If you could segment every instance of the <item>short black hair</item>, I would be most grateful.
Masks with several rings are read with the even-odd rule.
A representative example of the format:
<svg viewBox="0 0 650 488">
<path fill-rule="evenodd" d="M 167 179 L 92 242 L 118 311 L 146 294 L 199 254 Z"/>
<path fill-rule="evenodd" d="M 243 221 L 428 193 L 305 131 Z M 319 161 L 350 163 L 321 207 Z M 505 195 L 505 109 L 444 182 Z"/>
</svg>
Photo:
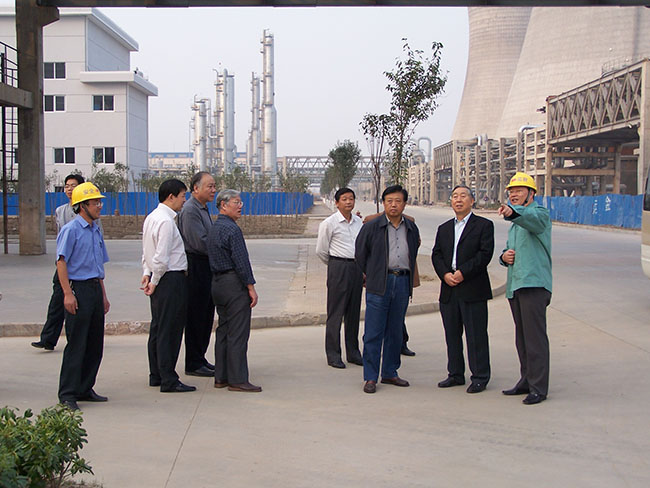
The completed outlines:
<svg viewBox="0 0 650 488">
<path fill-rule="evenodd" d="M 199 185 L 204 175 L 210 175 L 210 173 L 206 171 L 198 171 L 192 178 L 190 182 L 190 191 L 194 191 L 195 190 L 195 186 Z"/>
<path fill-rule="evenodd" d="M 69 175 L 65 177 L 64 184 L 66 184 L 69 180 L 73 179 L 77 181 L 78 184 L 81 184 L 85 182 L 85 181 L 84 177 L 80 174 L 69 174 Z"/>
<path fill-rule="evenodd" d="M 345 187 L 337 190 L 334 196 L 336 202 L 338 202 L 341 196 L 347 193 L 352 193 L 354 199 L 355 198 L 356 200 L 356 196 L 353 190 L 349 188 Z"/>
<path fill-rule="evenodd" d="M 460 189 L 458 188 L 463 188 L 468 190 L 470 196 L 474 201 L 475 199 L 474 193 L 470 187 L 464 184 L 458 184 L 452 189 L 451 194 L 453 194 L 455 190 Z"/>
<path fill-rule="evenodd" d="M 170 195 L 176 196 L 183 192 L 187 191 L 186 185 L 181 181 L 177 179 L 169 179 L 162 182 L 159 188 L 159 202 L 165 202 Z"/>
<path fill-rule="evenodd" d="M 405 203 L 408 199 L 408 192 L 400 185 L 393 185 L 388 187 L 387 187 L 382 194 L 382 201 L 385 201 L 386 196 L 389 194 L 401 192 L 404 198 Z"/>
</svg>

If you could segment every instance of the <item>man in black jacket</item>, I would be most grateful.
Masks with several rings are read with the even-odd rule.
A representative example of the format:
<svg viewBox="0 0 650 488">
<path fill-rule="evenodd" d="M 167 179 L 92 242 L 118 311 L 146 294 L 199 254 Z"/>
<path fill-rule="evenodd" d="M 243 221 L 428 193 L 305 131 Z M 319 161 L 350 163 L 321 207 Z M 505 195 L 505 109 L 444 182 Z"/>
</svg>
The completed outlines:
<svg viewBox="0 0 650 488">
<path fill-rule="evenodd" d="M 439 226 L 437 233 L 432 255 L 433 266 L 441 281 L 440 308 L 444 326 L 448 357 L 448 377 L 437 385 L 442 388 L 465 384 L 465 365 L 462 340 L 463 324 L 465 329 L 469 366 L 472 373 L 467 393 L 478 393 L 484 390 L 490 378 L 489 350 L 487 328 L 487 300 L 493 298 L 487 268 L 494 252 L 494 230 L 492 221 L 473 214 L 471 210 L 474 203 L 474 197 L 470 188 L 464 185 L 458 185 L 452 190 L 451 205 L 457 216 Z"/>
<path fill-rule="evenodd" d="M 402 343 L 402 326 L 413 287 L 413 275 L 420 240 L 418 227 L 414 223 L 402 216 L 408 197 L 407 191 L 397 184 L 386 189 L 381 196 L 386 214 L 373 220 L 362 227 L 355 244 L 355 259 L 366 277 L 366 306 L 363 359 L 364 373 L 364 392 L 375 393 L 381 360 L 382 383 L 405 387 L 409 386 L 408 382 L 398 376 L 397 371 L 400 366 L 400 351 Z"/>
</svg>

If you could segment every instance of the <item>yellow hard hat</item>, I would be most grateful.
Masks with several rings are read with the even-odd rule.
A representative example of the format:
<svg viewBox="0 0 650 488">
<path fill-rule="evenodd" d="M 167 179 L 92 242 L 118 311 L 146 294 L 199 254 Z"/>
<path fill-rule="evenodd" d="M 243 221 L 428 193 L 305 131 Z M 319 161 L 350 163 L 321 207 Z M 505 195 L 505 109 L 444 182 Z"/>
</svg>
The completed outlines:
<svg viewBox="0 0 650 488">
<path fill-rule="evenodd" d="M 505 188 L 508 189 L 514 187 L 525 187 L 530 188 L 537 193 L 537 188 L 534 179 L 530 176 L 525 173 L 521 172 L 516 172 L 514 176 L 511 179 L 509 183 Z"/>
<path fill-rule="evenodd" d="M 75 205 L 84 201 L 95 199 L 105 198 L 105 196 L 101 194 L 98 188 L 94 184 L 89 182 L 85 182 L 76 186 L 73 190 L 71 198 L 71 205 Z"/>
</svg>

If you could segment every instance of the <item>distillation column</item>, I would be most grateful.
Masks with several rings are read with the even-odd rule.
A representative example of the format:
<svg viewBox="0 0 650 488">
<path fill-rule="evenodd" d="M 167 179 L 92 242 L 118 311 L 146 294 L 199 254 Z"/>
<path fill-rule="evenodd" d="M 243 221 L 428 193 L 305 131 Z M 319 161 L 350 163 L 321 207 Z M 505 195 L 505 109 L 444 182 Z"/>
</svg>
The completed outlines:
<svg viewBox="0 0 650 488">
<path fill-rule="evenodd" d="M 207 159 L 206 155 L 207 143 L 207 114 L 206 99 L 198 100 L 195 99 L 192 109 L 194 112 L 194 136 L 193 140 L 194 158 L 194 163 L 197 168 L 202 171 L 207 171 Z"/>
<path fill-rule="evenodd" d="M 277 172 L 277 152 L 276 129 L 276 122 L 277 116 L 274 104 L 274 70 L 273 49 L 274 41 L 273 36 L 268 30 L 264 30 L 262 41 L 263 67 L 263 105 L 262 142 L 263 146 L 262 157 L 262 170 L 266 173 L 270 174 L 274 176 Z"/>
<path fill-rule="evenodd" d="M 247 150 L 247 161 L 249 174 L 253 174 L 253 168 L 257 168 L 260 164 L 259 157 L 260 153 L 259 149 L 260 143 L 260 79 L 252 72 L 251 83 L 251 93 L 252 97 L 251 110 L 251 127 Z"/>
</svg>

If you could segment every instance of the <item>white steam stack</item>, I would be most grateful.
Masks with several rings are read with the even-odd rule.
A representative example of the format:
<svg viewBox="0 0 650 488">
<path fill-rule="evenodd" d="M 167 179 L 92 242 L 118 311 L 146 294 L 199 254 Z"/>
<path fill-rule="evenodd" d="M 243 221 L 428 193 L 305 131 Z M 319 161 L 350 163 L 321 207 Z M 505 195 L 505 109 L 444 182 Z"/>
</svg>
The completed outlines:
<svg viewBox="0 0 650 488">
<path fill-rule="evenodd" d="M 273 176 L 277 173 L 277 158 L 276 121 L 277 117 L 274 102 L 274 41 L 273 36 L 268 30 L 264 30 L 263 37 L 261 41 L 262 47 L 261 52 L 263 55 L 263 72 L 262 76 L 263 88 L 262 113 L 262 171 Z"/>
</svg>

